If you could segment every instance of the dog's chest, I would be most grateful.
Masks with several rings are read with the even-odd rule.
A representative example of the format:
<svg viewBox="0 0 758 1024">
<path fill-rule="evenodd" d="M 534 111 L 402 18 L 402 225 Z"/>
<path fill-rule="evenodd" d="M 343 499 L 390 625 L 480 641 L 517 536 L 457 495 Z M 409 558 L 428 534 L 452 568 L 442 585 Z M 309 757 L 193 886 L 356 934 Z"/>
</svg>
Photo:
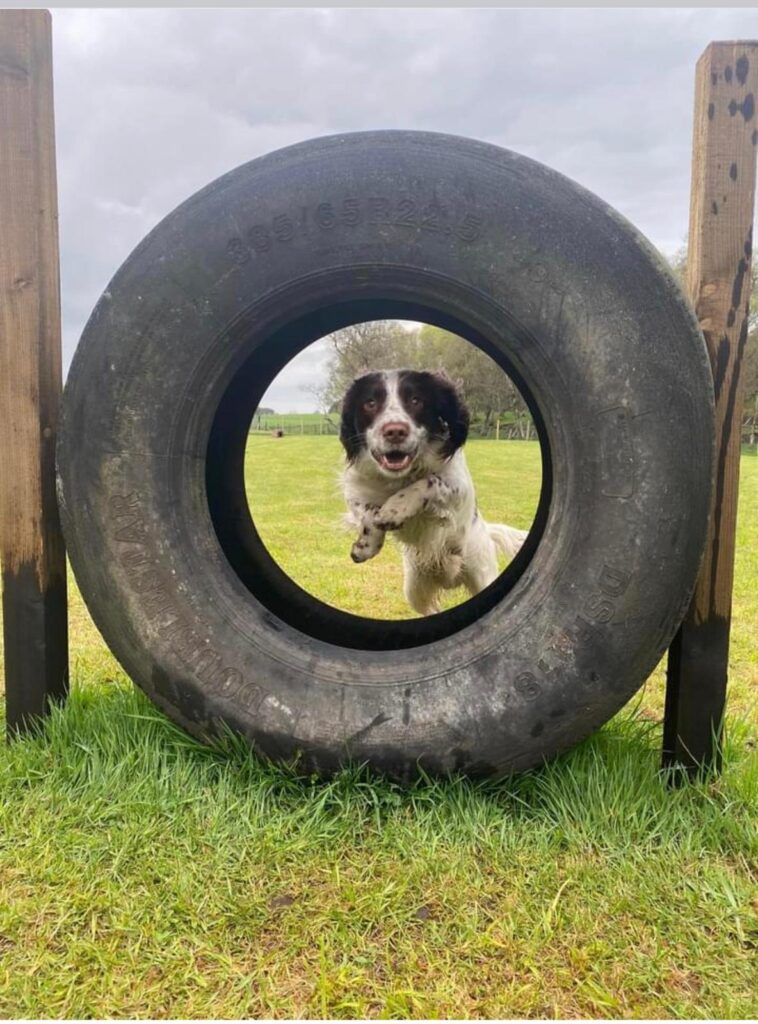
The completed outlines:
<svg viewBox="0 0 758 1024">
<path fill-rule="evenodd" d="M 381 506 L 389 499 L 420 478 L 422 474 L 409 475 L 401 480 L 395 481 L 366 475 L 359 470 L 351 467 L 345 473 L 343 479 L 343 490 L 345 497 L 348 501 L 369 506 Z"/>
</svg>

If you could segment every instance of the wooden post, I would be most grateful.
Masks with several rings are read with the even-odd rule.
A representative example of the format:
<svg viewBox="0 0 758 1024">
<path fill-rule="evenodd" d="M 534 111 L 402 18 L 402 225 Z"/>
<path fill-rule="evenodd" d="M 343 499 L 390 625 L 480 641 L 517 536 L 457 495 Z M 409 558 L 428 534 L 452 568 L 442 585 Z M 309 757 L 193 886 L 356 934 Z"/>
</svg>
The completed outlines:
<svg viewBox="0 0 758 1024">
<path fill-rule="evenodd" d="M 6 710 L 8 735 L 20 732 L 48 711 L 50 700 L 66 696 L 68 670 L 65 555 L 58 517 L 55 486 L 55 439 L 61 388 L 61 339 L 51 32 L 51 15 L 45 10 L 4 10 L 0 12 L 0 557 L 2 576 Z"/>
<path fill-rule="evenodd" d="M 710 43 L 697 64 L 688 260 L 688 289 L 705 337 L 713 370 L 715 391 L 717 464 L 711 519 L 705 555 L 692 603 L 669 653 L 663 751 L 663 765 L 681 767 L 692 773 L 705 769 L 718 770 L 726 692 L 734 560 L 743 395 L 741 370 L 747 335 L 751 280 L 751 251 L 758 140 L 758 41 Z"/>
</svg>

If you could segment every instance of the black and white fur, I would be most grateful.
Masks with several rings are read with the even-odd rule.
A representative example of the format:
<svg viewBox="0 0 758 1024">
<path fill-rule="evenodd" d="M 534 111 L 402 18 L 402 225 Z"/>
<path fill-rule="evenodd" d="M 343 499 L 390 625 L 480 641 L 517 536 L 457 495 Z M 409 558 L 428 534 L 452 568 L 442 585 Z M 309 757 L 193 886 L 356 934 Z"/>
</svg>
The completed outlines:
<svg viewBox="0 0 758 1024">
<path fill-rule="evenodd" d="M 444 374 L 409 370 L 373 371 L 357 378 L 348 389 L 343 402 L 340 437 L 348 460 L 341 479 L 348 508 L 347 523 L 360 531 L 350 553 L 355 562 L 364 562 L 381 551 L 387 530 L 395 531 L 401 546 L 404 566 L 404 594 L 412 608 L 424 616 L 439 611 L 439 591 L 464 585 L 473 596 L 489 585 L 498 575 L 497 551 L 513 557 L 522 545 L 527 533 L 509 526 L 486 523 L 477 510 L 474 488 L 462 448 L 468 434 L 469 413 L 456 387 Z"/>
</svg>

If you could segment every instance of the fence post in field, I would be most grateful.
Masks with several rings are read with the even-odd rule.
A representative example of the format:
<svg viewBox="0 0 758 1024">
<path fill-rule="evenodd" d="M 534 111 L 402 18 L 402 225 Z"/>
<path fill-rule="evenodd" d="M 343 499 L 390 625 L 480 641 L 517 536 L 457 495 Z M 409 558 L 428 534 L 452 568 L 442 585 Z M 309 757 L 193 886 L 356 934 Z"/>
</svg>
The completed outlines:
<svg viewBox="0 0 758 1024">
<path fill-rule="evenodd" d="M 54 119 L 53 102 L 51 20 L 48 10 L 0 10 L 0 556 L 2 579 L 7 734 L 20 733 L 48 712 L 51 699 L 65 698 L 68 682 L 68 656 L 65 552 L 57 512 L 55 480 L 55 448 L 62 375 Z"/>
<path fill-rule="evenodd" d="M 692 602 L 669 653 L 663 750 L 663 765 L 682 768 L 691 773 L 720 767 L 721 743 L 726 692 L 734 562 L 743 394 L 741 371 L 747 337 L 751 279 L 752 233 L 758 140 L 758 41 L 710 43 L 697 64 L 687 287 L 705 337 L 713 369 L 716 410 L 716 474 L 710 526 L 705 555 Z"/>
</svg>

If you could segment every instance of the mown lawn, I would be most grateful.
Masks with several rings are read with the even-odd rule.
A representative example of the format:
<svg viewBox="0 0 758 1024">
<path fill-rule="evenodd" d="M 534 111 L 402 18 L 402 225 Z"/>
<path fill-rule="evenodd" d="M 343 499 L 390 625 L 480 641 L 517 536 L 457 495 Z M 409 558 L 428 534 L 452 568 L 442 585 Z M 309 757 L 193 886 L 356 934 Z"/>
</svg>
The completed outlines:
<svg viewBox="0 0 758 1024">
<path fill-rule="evenodd" d="M 588 742 L 544 769 L 495 784 L 421 783 L 407 792 L 352 771 L 326 784 L 259 763 L 232 742 L 220 750 L 203 749 L 172 726 L 131 686 L 102 643 L 72 587 L 72 697 L 39 737 L 0 747 L 0 1017 L 48 1017 L 750 1017 L 756 1009 L 758 924 L 756 701 L 758 613 L 758 458 L 743 460 L 726 768 L 719 780 L 668 791 L 658 775 L 662 684 L 660 668 L 632 704 Z M 367 614 L 404 615 L 397 555 L 391 546 L 374 562 L 354 567 L 347 557 L 350 539 L 336 523 L 341 509 L 336 483 L 339 454 L 334 438 L 258 438 L 251 441 L 248 465 L 254 513 L 267 543 L 290 573 L 325 599 Z M 469 458 L 485 516 L 527 526 L 538 494 L 538 452 L 525 443 L 473 442 Z"/>
</svg>

